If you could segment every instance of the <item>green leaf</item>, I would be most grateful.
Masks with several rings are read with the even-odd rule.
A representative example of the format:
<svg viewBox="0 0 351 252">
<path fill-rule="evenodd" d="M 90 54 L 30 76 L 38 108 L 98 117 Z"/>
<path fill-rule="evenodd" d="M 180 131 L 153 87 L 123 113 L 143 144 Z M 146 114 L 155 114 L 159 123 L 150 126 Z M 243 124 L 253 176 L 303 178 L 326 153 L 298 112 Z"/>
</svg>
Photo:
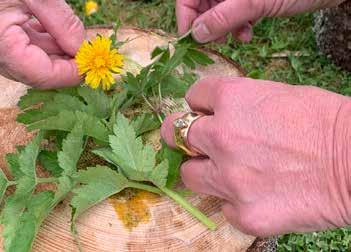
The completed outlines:
<svg viewBox="0 0 351 252">
<path fill-rule="evenodd" d="M 1 169 L 0 170 L 0 205 L 2 202 L 2 200 L 8 186 L 8 180 L 7 178 Z"/>
<path fill-rule="evenodd" d="M 73 190 L 74 194 L 75 194 L 71 202 L 72 207 L 75 209 L 74 214 L 72 220 L 75 221 L 78 216 L 89 208 L 95 205 L 109 197 L 119 192 L 128 187 L 128 180 L 122 175 L 112 170 L 108 167 L 104 166 L 98 166 L 89 168 L 85 170 L 79 171 L 77 180 L 83 185 L 78 188 Z"/>
<path fill-rule="evenodd" d="M 147 132 L 160 128 L 161 125 L 159 121 L 155 115 L 150 113 L 145 113 L 140 116 L 136 117 L 132 122 L 132 125 L 135 131 L 137 136 L 139 136 Z"/>
<path fill-rule="evenodd" d="M 114 127 L 114 134 L 109 137 L 112 150 L 116 159 L 116 163 L 127 177 L 132 180 L 139 181 L 149 181 L 158 186 L 164 184 L 166 180 L 168 171 L 167 163 L 162 163 L 156 167 L 156 161 L 155 159 L 156 153 L 150 145 L 143 145 L 141 138 L 136 136 L 135 130 L 128 120 L 122 114 L 118 114 L 115 126 Z"/>
<path fill-rule="evenodd" d="M 92 153 L 99 156 L 108 162 L 114 165 L 116 165 L 118 162 L 118 158 L 110 148 L 101 148 L 93 150 L 92 149 Z"/>
<path fill-rule="evenodd" d="M 185 94 L 189 88 L 190 87 L 188 83 L 179 77 L 173 75 L 169 75 L 162 80 L 161 84 L 162 90 L 162 94 L 165 96 L 170 96 L 176 98 L 180 97 L 184 97 Z"/>
<path fill-rule="evenodd" d="M 56 93 L 55 91 L 46 91 L 35 89 L 29 89 L 26 95 L 22 96 L 19 101 L 18 106 L 23 110 L 39 103 L 46 102 L 52 100 Z"/>
<path fill-rule="evenodd" d="M 163 141 L 162 143 L 162 148 L 160 152 L 158 153 L 157 158 L 159 160 L 168 160 L 169 167 L 168 170 L 167 187 L 169 188 L 173 188 L 177 182 L 179 178 L 180 174 L 180 167 L 182 163 L 184 157 L 183 153 L 177 150 L 169 148 Z"/>
<path fill-rule="evenodd" d="M 15 180 L 17 180 L 24 175 L 20 168 L 19 159 L 19 155 L 14 153 L 10 153 L 6 155 L 6 161 L 9 169 L 11 173 Z"/>
<path fill-rule="evenodd" d="M 44 120 L 36 122 L 27 126 L 29 130 L 41 129 L 46 130 L 52 130 L 71 131 L 77 122 L 83 123 L 82 124 L 84 135 L 90 136 L 104 142 L 108 142 L 108 136 L 110 132 L 101 119 L 80 111 L 76 111 L 75 113 L 71 111 L 62 111 L 56 116 L 50 117 Z"/>
<path fill-rule="evenodd" d="M 14 234 L 15 236 L 7 246 L 5 246 L 5 250 L 11 252 L 13 251 L 18 252 L 26 252 L 30 251 L 34 240 L 40 226 L 51 210 L 50 206 L 52 203 L 54 192 L 45 191 L 34 195 L 26 208 L 26 211 L 20 216 L 19 216 Z"/>
<path fill-rule="evenodd" d="M 23 113 L 18 114 L 16 120 L 17 122 L 28 125 L 29 124 L 39 121 L 51 116 L 55 115 L 55 113 L 47 112 L 49 111 L 44 111 L 44 110 L 40 108 L 38 109 L 34 109 L 28 110 Z"/>
<path fill-rule="evenodd" d="M 18 177 L 16 179 L 17 183 L 16 190 L 13 194 L 6 199 L 4 208 L 2 214 L 1 222 L 4 226 L 3 234 L 5 251 L 18 251 L 16 250 L 12 250 L 13 245 L 22 240 L 18 235 L 18 230 L 22 228 L 22 224 L 20 220 L 24 214 L 27 207 L 28 201 L 29 203 L 36 185 L 36 159 L 38 155 L 41 141 L 44 133 L 40 132 L 18 155 L 16 159 L 12 157 L 12 161 L 15 160 L 12 168 L 17 169 L 21 172 L 17 172 Z"/>
<path fill-rule="evenodd" d="M 90 114 L 100 118 L 106 118 L 110 115 L 111 111 L 111 104 L 110 102 L 111 98 L 106 95 L 103 90 L 98 89 L 98 90 L 93 89 L 88 87 L 80 87 L 78 90 L 78 94 L 82 97 L 87 104 L 87 112 Z"/>
<path fill-rule="evenodd" d="M 39 161 L 45 170 L 47 170 L 51 175 L 55 177 L 59 177 L 62 174 L 63 170 L 59 165 L 58 162 L 57 156 L 57 152 L 56 152 L 44 150 L 42 151 L 41 151 L 38 157 Z"/>
<path fill-rule="evenodd" d="M 111 108 L 115 109 L 115 113 L 117 108 L 118 110 L 126 100 L 127 96 L 127 91 L 125 90 L 121 91 L 123 92 L 118 92 L 113 94 L 112 97 L 111 104 Z"/>
<path fill-rule="evenodd" d="M 109 117 L 108 126 L 109 130 L 113 131 L 113 126 L 115 122 L 118 109 L 119 109 L 127 98 L 127 92 L 128 91 L 124 90 L 121 92 L 113 94 L 111 104 L 112 109 L 110 119 Z"/>
<path fill-rule="evenodd" d="M 158 187 L 161 188 L 165 187 L 167 182 L 168 170 L 168 160 L 163 160 L 163 161 L 154 168 L 153 168 L 148 176 L 148 180 Z"/>
<path fill-rule="evenodd" d="M 193 71 L 196 67 L 196 64 L 193 60 L 189 55 L 186 55 L 183 60 L 185 65 L 192 69 Z"/>
<path fill-rule="evenodd" d="M 158 46 L 152 51 L 151 55 L 151 59 L 153 59 L 163 53 L 166 52 L 167 49 L 166 48 L 162 48 Z"/>
<path fill-rule="evenodd" d="M 214 63 L 214 62 L 207 54 L 196 49 L 189 49 L 188 53 L 187 53 L 190 58 L 195 62 L 200 65 L 205 65 L 203 66 L 209 65 Z"/>
<path fill-rule="evenodd" d="M 164 76 L 168 75 L 169 74 L 178 66 L 182 63 L 183 59 L 183 58 L 186 54 L 188 50 L 188 49 L 183 47 L 179 47 L 178 49 L 177 47 L 174 53 L 171 57 L 169 61 L 167 61 L 167 62 L 162 69 L 162 71 L 161 75 Z"/>
<path fill-rule="evenodd" d="M 61 93 L 57 93 L 52 96 L 52 100 L 46 102 L 39 108 L 26 111 L 18 115 L 17 121 L 24 124 L 30 124 L 42 120 L 49 118 L 47 117 L 56 116 L 61 111 L 80 111 L 84 112 L 88 111 L 88 107 L 78 98 L 67 94 Z"/>
<path fill-rule="evenodd" d="M 57 154 L 57 158 L 59 166 L 63 169 L 63 174 L 70 176 L 74 174 L 76 171 L 76 166 L 79 159 L 83 150 L 83 138 L 84 134 L 83 132 L 81 123 L 78 123 L 67 136 L 67 138 L 63 141 L 63 145 L 62 150 Z"/>
<path fill-rule="evenodd" d="M 40 145 L 43 138 L 44 134 L 43 132 L 39 132 L 35 138 L 26 146 L 20 154 L 18 159 L 21 172 L 26 176 L 30 177 L 31 178 L 36 178 L 36 163 L 37 157 L 39 153 Z"/>
</svg>

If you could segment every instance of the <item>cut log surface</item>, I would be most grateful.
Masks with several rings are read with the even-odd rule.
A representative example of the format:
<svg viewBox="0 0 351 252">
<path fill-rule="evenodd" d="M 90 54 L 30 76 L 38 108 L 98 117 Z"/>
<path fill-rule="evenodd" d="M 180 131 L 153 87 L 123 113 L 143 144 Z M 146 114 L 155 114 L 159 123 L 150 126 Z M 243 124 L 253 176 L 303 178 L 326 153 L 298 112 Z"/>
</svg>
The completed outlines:
<svg viewBox="0 0 351 252">
<path fill-rule="evenodd" d="M 221 213 L 221 200 L 212 197 L 201 195 L 195 195 L 190 197 L 191 202 L 199 208 L 218 224 L 217 231 L 210 231 L 195 219 L 183 209 L 165 197 L 160 198 L 148 195 L 141 196 L 140 192 L 129 197 L 121 198 L 114 197 L 90 209 L 78 219 L 77 227 L 79 234 L 81 245 L 84 251 L 92 252 L 155 251 L 212 251 L 229 252 L 246 251 L 254 241 L 254 237 L 244 235 L 229 224 Z M 0 77 L 0 166 L 6 168 L 4 158 L 7 153 L 16 151 L 14 146 L 27 143 L 33 134 L 26 132 L 24 126 L 14 122 L 19 110 L 16 105 L 20 97 L 26 93 L 27 87 L 23 84 L 14 82 Z M 43 224 L 33 246 L 33 251 L 40 252 L 69 252 L 78 250 L 70 231 L 70 221 L 71 209 L 66 201 L 57 206 Z M 163 45 L 173 38 L 154 32 L 130 28 L 119 29 L 118 40 L 132 39 L 119 50 L 125 55 L 142 65 L 150 63 L 150 53 L 157 45 Z M 234 76 L 240 76 L 244 74 L 235 63 L 213 52 L 209 52 L 209 56 L 217 63 L 211 66 L 198 68 L 196 71 L 201 77 L 220 74 Z M 89 36 L 93 38 L 96 34 L 111 35 L 111 30 L 107 28 L 93 28 L 88 31 Z"/>
</svg>

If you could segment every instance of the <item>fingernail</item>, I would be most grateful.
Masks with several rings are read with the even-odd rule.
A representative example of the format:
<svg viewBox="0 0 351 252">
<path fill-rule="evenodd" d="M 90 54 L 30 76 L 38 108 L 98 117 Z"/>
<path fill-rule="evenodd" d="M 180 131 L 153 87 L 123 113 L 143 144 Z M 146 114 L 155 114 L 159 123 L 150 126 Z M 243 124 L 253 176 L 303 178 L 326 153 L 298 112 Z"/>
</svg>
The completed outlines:
<svg viewBox="0 0 351 252">
<path fill-rule="evenodd" d="M 201 43 L 205 43 L 210 41 L 210 35 L 211 35 L 209 30 L 205 24 L 201 23 L 198 23 L 193 29 L 193 30 L 192 34 L 195 40 Z"/>
<path fill-rule="evenodd" d="M 246 26 L 239 32 L 238 37 L 238 39 L 243 42 L 246 43 L 250 42 L 253 36 L 252 26 Z"/>
</svg>

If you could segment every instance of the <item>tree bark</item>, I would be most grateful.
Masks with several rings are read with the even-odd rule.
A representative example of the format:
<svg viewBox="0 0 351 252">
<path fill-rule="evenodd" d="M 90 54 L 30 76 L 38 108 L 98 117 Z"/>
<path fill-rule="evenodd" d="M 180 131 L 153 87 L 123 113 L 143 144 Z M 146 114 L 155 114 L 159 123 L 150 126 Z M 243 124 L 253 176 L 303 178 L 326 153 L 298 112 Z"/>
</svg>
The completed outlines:
<svg viewBox="0 0 351 252">
<path fill-rule="evenodd" d="M 314 21 L 314 28 L 317 44 L 320 50 L 337 65 L 346 70 L 351 71 L 351 0 L 348 0 L 339 6 L 335 8 L 327 9 L 319 11 L 315 16 Z"/>
</svg>

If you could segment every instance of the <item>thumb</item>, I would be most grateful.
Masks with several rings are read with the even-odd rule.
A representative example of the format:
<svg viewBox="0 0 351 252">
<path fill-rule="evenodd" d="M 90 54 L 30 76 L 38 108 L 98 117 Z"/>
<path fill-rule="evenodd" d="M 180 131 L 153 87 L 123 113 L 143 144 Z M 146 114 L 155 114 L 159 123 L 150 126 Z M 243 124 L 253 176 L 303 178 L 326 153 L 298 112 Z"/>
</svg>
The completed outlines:
<svg viewBox="0 0 351 252">
<path fill-rule="evenodd" d="M 261 10 L 262 0 L 228 0 L 220 3 L 200 16 L 194 21 L 193 26 L 193 35 L 194 39 L 201 43 L 204 43 L 215 40 L 226 35 L 227 33 L 232 32 L 238 32 L 241 28 L 246 26 L 250 21 L 254 21 L 260 18 L 260 13 L 264 13 Z"/>
<path fill-rule="evenodd" d="M 85 32 L 83 24 L 70 7 L 64 0 L 23 0 L 27 7 L 38 20 L 48 33 L 53 37 L 64 52 L 71 56 L 74 56 L 78 50 L 81 44 L 85 38 Z"/>
</svg>

